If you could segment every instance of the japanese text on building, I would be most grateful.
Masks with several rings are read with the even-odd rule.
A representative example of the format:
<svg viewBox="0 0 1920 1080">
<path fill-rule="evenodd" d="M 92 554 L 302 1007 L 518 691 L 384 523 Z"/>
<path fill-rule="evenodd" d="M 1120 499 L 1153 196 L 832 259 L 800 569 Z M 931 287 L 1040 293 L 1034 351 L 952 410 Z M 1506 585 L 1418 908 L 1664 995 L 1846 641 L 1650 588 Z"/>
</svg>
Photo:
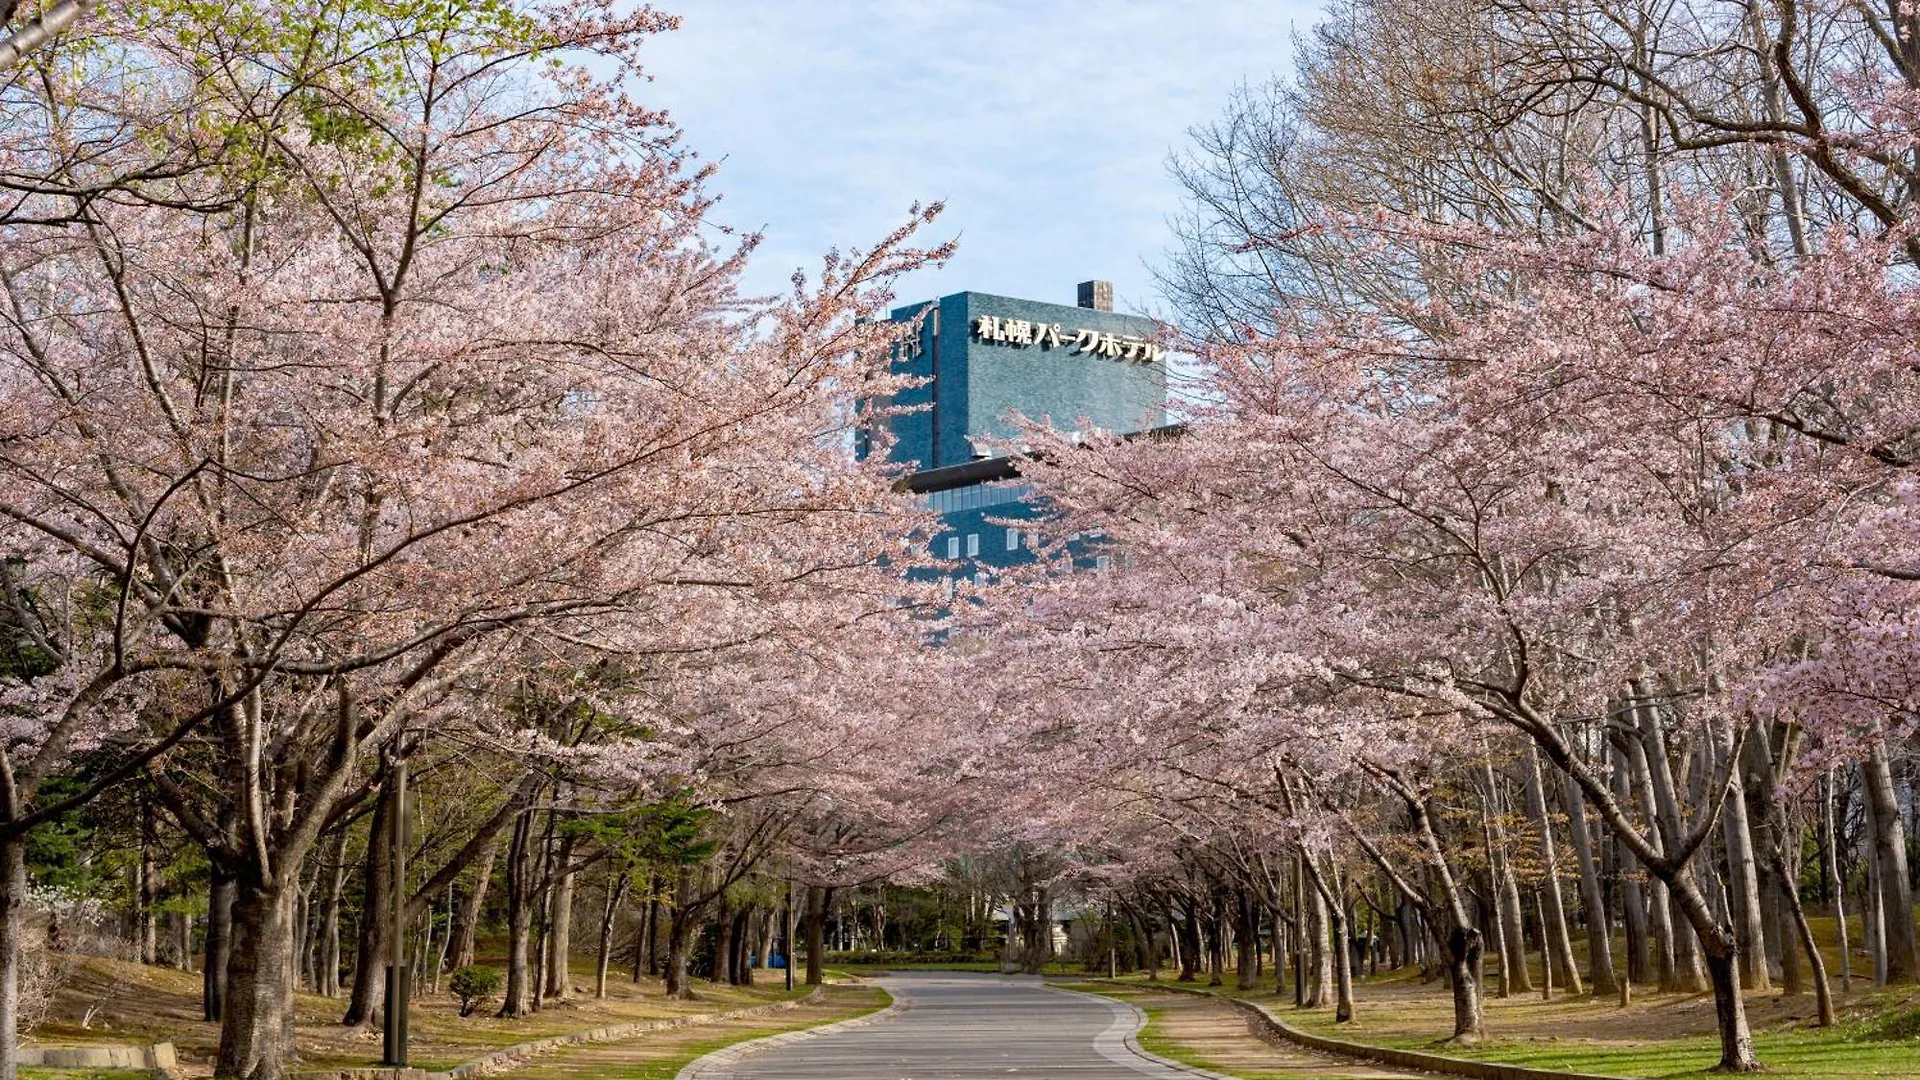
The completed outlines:
<svg viewBox="0 0 1920 1080">
<path fill-rule="evenodd" d="M 1086 329 L 1065 329 L 1059 324 L 983 315 L 973 320 L 973 335 L 977 340 L 1019 346 L 1036 346 L 1046 349 L 1064 347 L 1073 349 L 1077 353 L 1130 362 L 1150 364 L 1160 360 L 1163 354 L 1161 346 L 1147 339 Z"/>
</svg>

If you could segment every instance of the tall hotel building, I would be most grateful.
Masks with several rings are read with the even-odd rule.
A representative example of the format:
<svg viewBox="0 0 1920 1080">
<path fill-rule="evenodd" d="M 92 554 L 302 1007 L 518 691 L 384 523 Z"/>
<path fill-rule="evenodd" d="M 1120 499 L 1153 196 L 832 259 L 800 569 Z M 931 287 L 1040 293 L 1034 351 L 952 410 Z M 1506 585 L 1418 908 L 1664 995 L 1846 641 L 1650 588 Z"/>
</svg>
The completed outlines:
<svg viewBox="0 0 1920 1080">
<path fill-rule="evenodd" d="M 987 444 L 1016 437 L 1013 413 L 1066 430 L 1084 423 L 1122 435 L 1165 425 L 1166 374 L 1164 356 L 1149 319 L 1113 313 L 1111 285 L 1103 280 L 1080 283 L 1077 307 L 967 291 L 893 310 L 893 322 L 919 321 L 919 333 L 896 349 L 896 369 L 929 381 L 895 399 L 898 405 L 924 407 L 893 418 L 891 458 L 916 470 L 901 481 L 904 488 L 924 496 L 943 519 L 944 531 L 934 540 L 934 555 L 961 561 L 967 574 L 982 566 L 1006 566 L 1030 557 L 1032 534 L 1016 524 L 988 524 L 988 518 L 1026 520 L 1037 515 L 1018 473 L 1018 458 L 991 452 Z"/>
</svg>

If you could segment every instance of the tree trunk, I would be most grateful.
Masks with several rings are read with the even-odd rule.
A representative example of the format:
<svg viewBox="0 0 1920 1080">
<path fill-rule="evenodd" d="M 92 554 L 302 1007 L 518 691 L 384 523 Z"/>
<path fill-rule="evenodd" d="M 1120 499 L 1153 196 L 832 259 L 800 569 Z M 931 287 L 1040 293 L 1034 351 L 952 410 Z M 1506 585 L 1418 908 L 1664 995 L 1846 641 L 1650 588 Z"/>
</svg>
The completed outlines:
<svg viewBox="0 0 1920 1080">
<path fill-rule="evenodd" d="M 25 903 L 28 885 L 24 839 L 0 840 L 0 1080 L 17 1080 L 19 1067 L 21 964 L 26 914 Z"/>
<path fill-rule="evenodd" d="M 1528 811 L 1539 836 L 1543 867 L 1542 900 L 1542 915 L 1544 931 L 1548 936 L 1542 947 L 1550 956 L 1562 986 L 1575 996 L 1583 993 L 1582 981 L 1574 960 L 1561 888 L 1557 852 L 1547 811 L 1537 752 L 1530 747 L 1521 765 Z"/>
<path fill-rule="evenodd" d="M 1729 925 L 1716 922 L 1689 869 L 1692 859 L 1677 864 L 1655 851 L 1648 834 L 1637 829 L 1626 815 L 1625 810 L 1577 759 L 1555 729 L 1530 717 L 1521 725 L 1539 749 L 1546 751 L 1569 780 L 1583 784 L 1589 799 L 1597 802 L 1607 823 L 1623 841 L 1636 846 L 1636 852 L 1651 871 L 1667 883 L 1673 900 L 1698 937 L 1706 957 L 1714 996 L 1722 1056 L 1716 1068 L 1727 1072 L 1748 1072 L 1760 1070 L 1738 983 L 1738 942 Z M 1666 764 L 1653 704 L 1644 683 L 1636 682 L 1633 688 L 1640 705 L 1642 727 L 1655 729 L 1647 745 L 1650 770 L 1659 776 Z M 1678 836 L 1678 820 L 1668 820 L 1661 826 Z M 1711 828 L 1711 816 L 1702 823 Z M 1681 842 L 1669 849 L 1678 852 Z"/>
<path fill-rule="evenodd" d="M 1823 778 L 1821 792 L 1821 823 L 1826 871 L 1832 882 L 1831 901 L 1838 937 L 1842 991 L 1850 994 L 1852 987 L 1852 978 L 1849 933 L 1846 917 L 1845 882 L 1840 876 L 1833 803 L 1836 774 L 1830 767 Z"/>
<path fill-rule="evenodd" d="M 1236 962 L 1237 988 L 1244 992 L 1252 990 L 1258 985 L 1259 945 L 1260 931 L 1257 906 L 1250 891 L 1243 886 L 1237 890 L 1235 931 L 1237 944 Z"/>
<path fill-rule="evenodd" d="M 1446 956 L 1446 966 L 1454 1007 L 1454 1031 L 1450 1041 L 1471 1044 L 1478 1042 L 1484 1035 L 1484 956 L 1485 932 L 1471 920 L 1463 917 L 1464 903 L 1457 897 L 1449 899 L 1450 928 L 1443 943 Z M 1497 917 L 1476 903 L 1476 914 L 1493 927 L 1496 936 L 1504 936 Z M 1408 914 L 1414 918 L 1421 918 L 1422 908 L 1413 908 Z M 1449 869 L 1442 877 L 1443 884 L 1452 877 Z"/>
<path fill-rule="evenodd" d="M 1715 999 L 1717 1029 L 1723 1046 L 1723 1056 L 1715 1070 L 1727 1072 L 1751 1072 L 1760 1071 L 1746 1019 L 1735 966 L 1736 954 L 1706 949 L 1705 960 Z"/>
<path fill-rule="evenodd" d="M 222 1020 L 228 979 L 227 970 L 231 952 L 232 910 L 235 893 L 235 882 L 231 874 L 222 871 L 216 862 L 209 888 L 209 908 L 204 940 L 203 983 L 203 1018 L 209 1021 Z"/>
<path fill-rule="evenodd" d="M 552 895 L 545 997 L 557 1001 L 570 1000 L 573 995 L 570 972 L 572 911 L 575 891 L 576 872 L 572 865 L 575 842 L 571 835 L 562 838 L 558 846 L 556 876 Z"/>
<path fill-rule="evenodd" d="M 1662 842 L 1661 851 L 1677 851 L 1682 843 L 1683 827 L 1665 734 L 1657 705 L 1649 701 L 1639 709 L 1645 763 L 1652 796 L 1651 806 Z M 1697 927 L 1679 910 L 1681 886 L 1680 882 L 1667 882 L 1668 899 L 1672 912 L 1672 950 L 1675 984 L 1661 987 L 1697 993 L 1711 988 L 1706 974 L 1702 969 Z M 1677 874 L 1698 896 L 1697 877 L 1691 862 Z"/>
<path fill-rule="evenodd" d="M 1878 867 L 1886 961 L 1886 981 L 1902 985 L 1920 980 L 1920 941 L 1916 941 L 1916 928 L 1906 854 L 1906 845 L 1901 810 L 1896 796 L 1885 741 L 1876 737 L 1861 771 L 1865 797 L 1873 809 L 1873 858 Z"/>
<path fill-rule="evenodd" d="M 144 965 L 155 965 L 159 962 L 157 906 L 157 875 L 154 811 L 144 795 L 139 801 L 140 827 L 140 845 L 136 873 L 137 880 L 136 901 L 138 924 L 137 933 L 139 960 Z"/>
<path fill-rule="evenodd" d="M 1348 945 L 1348 921 L 1339 895 L 1317 874 L 1317 866 L 1310 864 L 1309 873 L 1315 877 L 1316 891 L 1322 892 L 1330 924 L 1329 929 L 1334 944 L 1332 960 L 1336 1002 L 1336 1023 L 1350 1022 L 1354 1015 L 1354 1006 L 1350 957 L 1351 951 Z"/>
<path fill-rule="evenodd" d="M 1273 944 L 1273 957 L 1274 991 L 1276 997 L 1283 996 L 1286 991 L 1290 964 L 1287 928 L 1280 908 L 1276 905 L 1270 913 L 1270 922 Z"/>
<path fill-rule="evenodd" d="M 1721 823 L 1727 854 L 1732 921 L 1741 950 L 1740 976 L 1743 990 L 1766 991 L 1772 989 L 1767 959 L 1759 876 L 1741 769 L 1737 764 L 1732 770 Z"/>
<path fill-rule="evenodd" d="M 1294 911 L 1293 925 L 1296 937 L 1293 950 L 1293 997 L 1296 1009 L 1306 1007 L 1306 967 L 1309 960 L 1310 923 L 1305 902 L 1304 872 L 1301 860 L 1297 856 L 1292 863 L 1292 891 Z"/>
<path fill-rule="evenodd" d="M 296 987 L 303 987 L 312 993 L 317 980 L 316 946 L 317 935 L 312 924 L 313 908 L 310 895 L 318 880 L 304 881 L 296 895 L 293 914 L 295 961 Z"/>
<path fill-rule="evenodd" d="M 1775 865 L 1773 876 L 1780 888 L 1802 949 L 1809 959 L 1816 991 L 1817 1026 L 1830 1027 L 1835 1023 L 1835 1009 L 1824 963 L 1801 903 L 1795 876 L 1787 870 L 1783 852 L 1776 846 L 1772 852 L 1772 861 Z"/>
<path fill-rule="evenodd" d="M 548 813 L 536 871 L 532 876 L 533 916 L 530 943 L 531 958 L 530 977 L 530 1012 L 538 1013 L 544 1000 L 551 945 L 554 857 L 555 815 Z"/>
<path fill-rule="evenodd" d="M 683 906 L 676 904 L 669 915 L 668 953 L 665 971 L 665 990 L 667 998 L 690 1000 L 694 997 L 689 981 L 689 962 L 691 927 L 690 915 Z"/>
<path fill-rule="evenodd" d="M 1149 981 L 1157 981 L 1159 961 L 1159 952 L 1152 932 L 1148 927 L 1147 921 L 1138 910 L 1129 906 L 1128 913 L 1129 924 L 1133 932 L 1134 950 L 1134 969 L 1147 971 Z"/>
<path fill-rule="evenodd" d="M 1466 1043 L 1476 1042 L 1485 1032 L 1481 994 L 1484 936 L 1467 909 L 1467 897 L 1433 825 L 1427 797 L 1388 769 L 1376 772 L 1401 798 L 1414 831 L 1426 853 L 1428 874 L 1444 902 L 1449 927 L 1445 943 L 1448 975 L 1452 983 L 1455 1012 L 1454 1040 Z M 1364 849 L 1386 875 L 1412 912 L 1431 931 L 1431 896 L 1436 889 L 1419 890 L 1392 867 L 1375 845 L 1356 829 L 1355 834 Z"/>
<path fill-rule="evenodd" d="M 515 823 L 507 857 L 508 945 L 506 984 L 498 1016 L 504 1018 L 525 1016 L 532 1011 L 537 988 L 530 967 L 530 940 L 534 911 L 529 847 L 532 841 L 532 814 L 523 812 Z"/>
<path fill-rule="evenodd" d="M 1172 899 L 1168 898 L 1162 901 L 1162 913 L 1167 930 L 1166 935 L 1169 960 L 1177 972 L 1185 970 L 1183 959 L 1184 944 L 1183 937 L 1183 927 L 1176 914 L 1176 909 Z"/>
<path fill-rule="evenodd" d="M 1206 931 L 1209 987 L 1224 985 L 1225 929 L 1224 906 L 1218 886 L 1211 890 L 1209 912 L 1203 925 Z"/>
<path fill-rule="evenodd" d="M 1179 950 L 1177 982 L 1196 982 L 1201 960 L 1200 932 L 1198 916 L 1190 900 L 1185 906 L 1184 917 L 1176 926 Z"/>
<path fill-rule="evenodd" d="M 1308 947 L 1310 958 L 1310 966 L 1305 1007 L 1318 1008 L 1327 1005 L 1334 977 L 1333 960 L 1327 941 L 1330 920 L 1326 902 L 1320 889 L 1312 885 L 1313 870 L 1308 868 L 1309 887 L 1306 902 L 1308 925 Z M 1302 866 L 1307 862 L 1303 856 Z"/>
<path fill-rule="evenodd" d="M 1670 893 L 1664 881 L 1654 876 L 1649 879 L 1647 911 L 1650 935 L 1654 949 L 1656 984 L 1664 992 L 1680 988 Z M 1630 736 L 1624 740 L 1636 799 L 1648 824 L 1646 834 L 1650 844 L 1658 854 L 1665 851 L 1654 798 L 1651 775 L 1644 744 L 1640 739 Z"/>
<path fill-rule="evenodd" d="M 471 883 L 460 899 L 456 912 L 452 951 L 454 959 L 452 965 L 455 970 L 472 965 L 474 961 L 477 932 L 503 833 L 497 832 L 488 841 L 477 858 Z"/>
<path fill-rule="evenodd" d="M 1757 872 L 1763 951 L 1767 974 L 1780 978 L 1786 995 L 1804 993 L 1806 982 L 1787 888 L 1791 885 L 1793 902 L 1798 903 L 1798 880 L 1803 868 L 1804 826 L 1791 822 L 1779 798 L 1776 777 L 1789 769 L 1797 751 L 1798 737 L 1785 725 L 1762 726 L 1769 738 L 1748 738 L 1743 751 L 1741 783 Z M 1795 879 L 1791 884 L 1777 880 L 1782 871 Z"/>
<path fill-rule="evenodd" d="M 1625 844 L 1614 838 L 1612 843 L 1620 890 L 1622 917 L 1627 949 L 1627 982 L 1649 983 L 1654 979 L 1647 905 L 1639 861 Z M 1626 753 L 1616 745 L 1612 750 L 1613 785 L 1617 800 L 1624 806 L 1632 805 L 1634 784 Z M 1579 785 L 1569 785 L 1577 792 Z"/>
<path fill-rule="evenodd" d="M 1489 860 L 1486 882 L 1491 907 L 1490 918 L 1485 919 L 1493 930 L 1500 970 L 1497 985 L 1497 997 L 1504 999 L 1511 995 L 1517 950 L 1510 946 L 1506 931 L 1506 921 L 1502 910 L 1505 897 L 1499 881 L 1498 859 L 1502 858 L 1496 847 L 1492 823 L 1495 808 L 1490 794 L 1483 788 L 1480 794 L 1483 836 Z M 1449 965 L 1456 962 L 1450 945 Z M 1483 975 L 1483 968 L 1476 968 L 1476 975 Z M 1403 907 L 1409 902 L 1403 898 Z"/>
<path fill-rule="evenodd" d="M 636 936 L 632 973 L 632 980 L 635 984 L 641 981 L 643 970 L 648 974 L 655 973 L 655 947 L 657 940 L 658 897 L 655 893 L 657 878 L 653 871 L 649 871 L 646 888 L 648 898 L 644 910 L 643 919 Z"/>
<path fill-rule="evenodd" d="M 715 931 L 712 955 L 712 965 L 709 976 L 710 981 L 724 984 L 734 982 L 733 964 L 734 920 L 728 897 L 723 889 L 718 899 L 715 914 Z"/>
<path fill-rule="evenodd" d="M 1863 809 L 1865 850 L 1862 859 L 1865 868 L 1862 904 L 1864 945 L 1869 953 L 1873 986 L 1884 986 L 1887 981 L 1887 951 L 1885 945 L 1885 924 L 1884 895 L 1880 885 L 1881 869 L 1874 842 L 1878 830 L 1875 821 L 1874 800 L 1863 797 Z"/>
<path fill-rule="evenodd" d="M 1395 967 L 1406 966 L 1414 963 L 1414 943 L 1412 918 L 1416 910 L 1407 898 L 1401 897 L 1396 907 L 1396 917 L 1395 921 L 1397 949 Z"/>
<path fill-rule="evenodd" d="M 1032 888 L 1029 893 L 1028 914 L 1024 927 L 1024 946 L 1022 950 L 1021 969 L 1024 974 L 1038 975 L 1042 973 L 1052 950 L 1051 902 L 1048 890 L 1044 888 Z"/>
<path fill-rule="evenodd" d="M 324 856 L 326 863 L 320 871 L 326 882 L 319 915 L 315 992 L 330 998 L 339 996 L 341 954 L 340 913 L 345 874 L 345 829 L 336 832 Z"/>
<path fill-rule="evenodd" d="M 1500 812 L 1499 786 L 1489 758 L 1482 757 L 1482 782 L 1485 807 L 1492 833 L 1491 864 L 1495 887 L 1499 895 L 1495 908 L 1502 927 L 1501 938 L 1504 943 L 1503 972 L 1511 965 L 1504 978 L 1509 990 L 1514 993 L 1529 992 L 1533 988 L 1525 957 L 1525 935 L 1517 879 L 1507 855 L 1510 849 L 1503 816 Z"/>
<path fill-rule="evenodd" d="M 752 961 L 750 937 L 753 913 L 751 909 L 739 911 L 735 916 L 728 983 L 739 986 L 752 985 Z"/>
<path fill-rule="evenodd" d="M 824 946 L 824 927 L 833 892 L 833 888 L 809 885 L 806 895 L 805 930 L 804 934 L 807 959 L 805 985 L 818 986 L 823 984 Z"/>
<path fill-rule="evenodd" d="M 260 884 L 248 873 L 238 882 L 233 907 L 231 951 L 228 963 L 215 1076 L 237 1080 L 278 1080 L 285 1075 L 294 1052 L 293 974 L 293 889 L 287 886 L 271 887 Z"/>
<path fill-rule="evenodd" d="M 431 963 L 432 978 L 431 993 L 438 994 L 441 990 L 441 975 L 453 970 L 446 965 L 450 954 L 452 923 L 455 901 L 453 886 L 449 883 L 447 888 L 446 907 L 448 922 L 445 933 L 440 936 L 438 950 Z"/>
<path fill-rule="evenodd" d="M 600 1000 L 606 998 L 614 923 L 629 882 L 629 873 L 617 872 L 610 875 L 599 931 L 596 965 L 594 997 Z"/>
<path fill-rule="evenodd" d="M 175 915 L 173 922 L 175 934 L 175 946 L 174 967 L 184 972 L 192 972 L 192 953 L 193 919 L 190 914 L 182 912 Z"/>
<path fill-rule="evenodd" d="M 1556 965 L 1550 949 L 1550 937 L 1547 926 L 1546 908 L 1536 888 L 1533 895 L 1535 911 L 1538 917 L 1539 933 L 1543 966 L 1543 973 L 1541 985 L 1541 995 L 1543 1000 L 1551 1000 L 1554 988 Z"/>
<path fill-rule="evenodd" d="M 1617 997 L 1619 987 L 1612 954 L 1609 920 L 1599 872 L 1593 852 L 1584 796 L 1578 784 L 1569 782 L 1561 784 L 1571 840 L 1579 872 L 1582 905 L 1585 913 L 1589 958 L 1589 975 L 1595 996 Z"/>
<path fill-rule="evenodd" d="M 1455 1022 L 1454 1041 L 1469 1043 L 1477 1041 L 1483 1033 L 1480 974 L 1483 955 L 1483 936 L 1467 926 L 1456 926 L 1449 931 L 1447 943 L 1449 971 L 1454 1006 Z"/>
<path fill-rule="evenodd" d="M 348 1006 L 341 1023 L 347 1026 L 378 1027 L 385 996 L 384 962 L 392 901 L 390 846 L 392 801 L 389 785 L 384 784 L 369 823 L 366 849 L 362 862 L 362 898 L 353 975 Z"/>
</svg>

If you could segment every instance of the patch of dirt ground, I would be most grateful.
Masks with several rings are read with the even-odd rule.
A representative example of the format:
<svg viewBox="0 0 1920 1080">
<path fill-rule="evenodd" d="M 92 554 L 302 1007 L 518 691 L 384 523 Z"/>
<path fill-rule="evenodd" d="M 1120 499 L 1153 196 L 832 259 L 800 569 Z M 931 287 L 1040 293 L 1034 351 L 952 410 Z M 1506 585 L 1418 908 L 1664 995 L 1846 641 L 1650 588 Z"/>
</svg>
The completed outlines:
<svg viewBox="0 0 1920 1080">
<path fill-rule="evenodd" d="M 410 1021 L 411 1064 L 428 1069 L 444 1069 L 499 1048 L 547 1036 L 615 1024 L 726 1011 L 778 1002 L 788 996 L 774 973 L 760 972 L 762 983 L 749 988 L 695 982 L 695 1001 L 668 1001 L 659 979 L 612 979 L 606 1000 L 593 999 L 591 974 L 575 973 L 575 998 L 566 1002 L 548 1002 L 534 1015 L 511 1020 L 494 1017 L 495 1000 L 467 1019 L 457 1016 L 458 1002 L 449 992 L 416 994 Z M 53 1018 L 30 1032 L 31 1042 L 42 1045 L 140 1044 L 167 1041 L 175 1043 L 185 1075 L 210 1075 L 219 1024 L 202 1019 L 200 974 L 101 958 L 80 961 L 63 990 Z M 296 1069 L 365 1067 L 377 1064 L 383 1050 L 380 1030 L 340 1025 L 347 998 L 296 995 Z M 778 1023 L 784 1014 L 749 1019 L 760 1024 Z M 798 986 L 792 996 L 803 997 L 808 988 Z"/>
<path fill-rule="evenodd" d="M 1149 991 L 1122 991 L 1103 985 L 1097 988 L 1102 993 L 1126 1000 L 1148 1012 L 1151 1022 L 1140 1038 L 1145 1049 L 1154 1050 L 1161 1039 L 1181 1049 L 1181 1059 L 1210 1070 L 1228 1073 L 1251 1080 L 1398 1080 L 1423 1074 L 1395 1071 L 1345 1059 L 1313 1053 L 1283 1040 L 1271 1040 L 1256 1032 L 1249 1016 L 1224 1002 L 1178 993 Z"/>
</svg>

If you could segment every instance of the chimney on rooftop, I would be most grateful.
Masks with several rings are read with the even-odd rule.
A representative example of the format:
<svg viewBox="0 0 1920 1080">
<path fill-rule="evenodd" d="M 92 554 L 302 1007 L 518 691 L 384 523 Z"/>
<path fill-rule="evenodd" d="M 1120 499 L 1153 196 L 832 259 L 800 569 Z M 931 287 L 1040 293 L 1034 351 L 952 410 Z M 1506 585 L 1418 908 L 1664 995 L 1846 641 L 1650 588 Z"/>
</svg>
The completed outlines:
<svg viewBox="0 0 1920 1080">
<path fill-rule="evenodd" d="M 1113 309 L 1112 283 L 1098 279 L 1079 283 L 1077 289 L 1078 295 L 1077 306 L 1110 313 Z"/>
</svg>

